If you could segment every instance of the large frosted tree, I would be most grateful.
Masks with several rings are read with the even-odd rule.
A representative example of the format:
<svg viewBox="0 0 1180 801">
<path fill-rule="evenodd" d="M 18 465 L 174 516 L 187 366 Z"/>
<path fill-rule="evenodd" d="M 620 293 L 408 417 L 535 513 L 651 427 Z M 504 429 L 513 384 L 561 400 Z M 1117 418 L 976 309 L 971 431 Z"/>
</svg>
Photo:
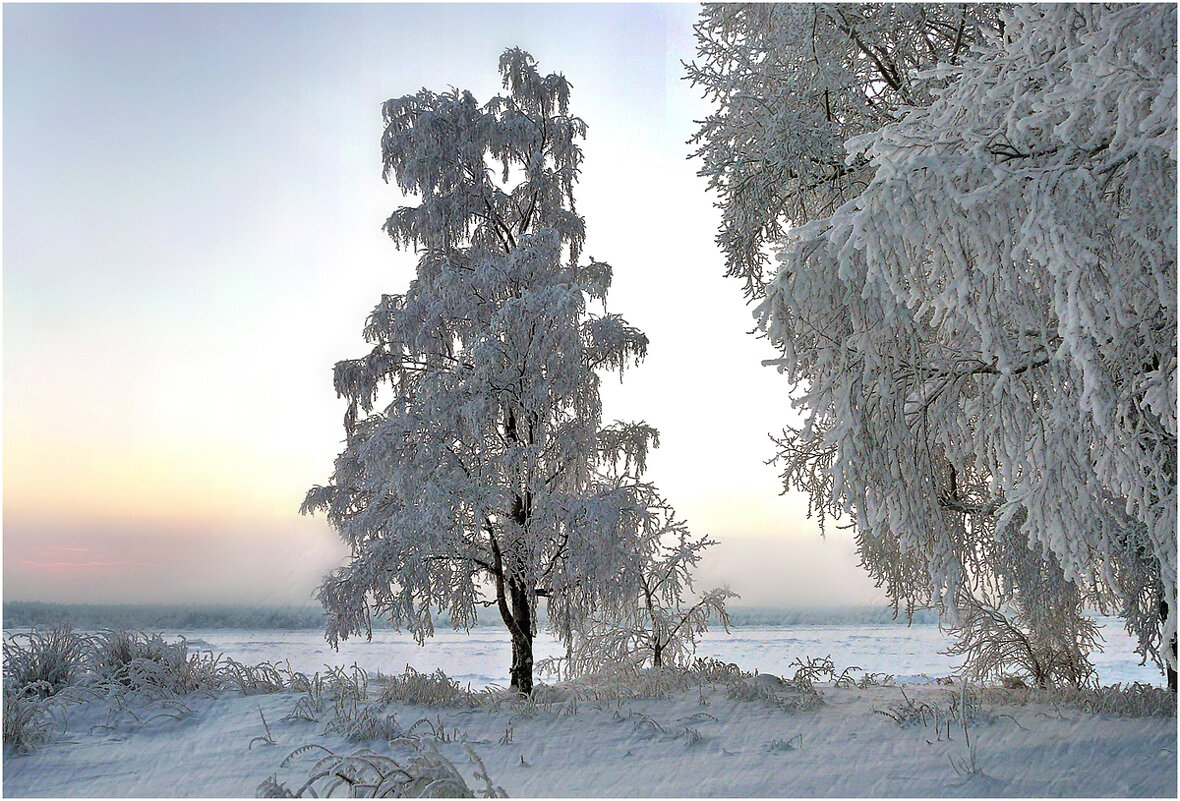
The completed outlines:
<svg viewBox="0 0 1180 801">
<path fill-rule="evenodd" d="M 809 491 L 815 508 L 826 515 L 853 514 L 862 562 L 899 603 L 941 605 L 973 642 L 999 606 L 1013 603 L 1018 619 L 1059 654 L 1093 640 L 1084 616 L 1086 605 L 1111 606 L 1125 618 L 1143 654 L 1167 666 L 1174 687 L 1176 567 L 1176 15 L 1173 6 L 1006 6 L 994 26 L 981 26 L 977 44 L 921 77 L 926 97 L 846 142 L 846 166 L 860 171 L 840 196 L 759 240 L 778 249 L 778 269 L 754 291 L 764 332 L 783 353 L 777 364 L 797 384 L 804 425 L 783 435 L 780 456 L 787 484 Z M 727 221 L 770 208 L 755 196 L 747 203 L 728 189 Z M 724 152 L 724 142 L 711 133 L 714 150 Z M 1085 676 L 1071 664 L 1061 676 Z"/>
<path fill-rule="evenodd" d="M 922 72 L 940 64 L 957 62 L 999 22 L 995 6 L 971 4 L 877 3 L 706 3 L 695 29 L 699 57 L 687 66 L 688 77 L 715 105 L 693 139 L 703 174 L 717 195 L 722 218 L 717 240 L 726 260 L 726 274 L 744 280 L 747 296 L 759 299 L 773 273 L 770 252 L 789 228 L 829 214 L 862 189 L 874 172 L 862 150 L 846 151 L 845 142 L 897 120 L 905 108 L 927 104 L 938 82 L 920 79 Z"/>
<path fill-rule="evenodd" d="M 345 420 L 347 439 L 329 484 L 308 491 L 304 512 L 323 510 L 351 550 L 351 559 L 325 579 L 318 594 L 327 611 L 330 642 L 370 630 L 370 615 L 380 613 L 421 638 L 432 634 L 432 611 L 446 610 L 456 628 L 472 625 L 479 603 L 495 605 L 512 639 L 511 687 L 531 692 L 538 598 L 546 598 L 556 633 L 568 639 L 571 625 L 596 607 L 615 607 L 636 595 L 629 577 L 652 555 L 650 543 L 669 517 L 654 488 L 640 480 L 656 431 L 644 423 L 601 423 L 598 370 L 619 371 L 645 355 L 647 338 L 603 306 L 612 275 L 608 264 L 581 258 L 585 224 L 573 208 L 585 123 L 567 111 L 571 84 L 560 74 L 541 75 L 530 55 L 516 49 L 505 52 L 499 64 L 506 92 L 480 105 L 470 93 L 421 91 L 384 104 L 384 175 L 420 203 L 399 208 L 384 226 L 393 240 L 418 252 L 417 274 L 405 294 L 383 296 L 364 327 L 371 353 L 335 366 L 335 390 L 349 402 Z"/>
</svg>

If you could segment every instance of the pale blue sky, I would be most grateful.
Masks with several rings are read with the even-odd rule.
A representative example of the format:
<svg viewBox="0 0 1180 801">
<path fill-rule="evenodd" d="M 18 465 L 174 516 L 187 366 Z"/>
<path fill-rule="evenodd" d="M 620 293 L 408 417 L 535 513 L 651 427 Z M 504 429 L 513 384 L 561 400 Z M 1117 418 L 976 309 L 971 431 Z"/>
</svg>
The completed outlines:
<svg viewBox="0 0 1180 801">
<path fill-rule="evenodd" d="M 785 382 L 759 363 L 771 353 L 746 334 L 753 324 L 736 282 L 726 281 L 712 238 L 718 218 L 684 143 L 707 108 L 681 77 L 680 59 L 692 58 L 693 5 L 207 5 L 203 6 L 13 5 L 4 6 L 4 597 L 98 601 L 239 600 L 287 603 L 302 600 L 341 551 L 323 521 L 299 518 L 295 512 L 307 486 L 326 480 L 341 438 L 341 407 L 330 387 L 331 364 L 363 352 L 360 326 L 380 294 L 406 286 L 413 258 L 397 252 L 379 226 L 401 200 L 380 178 L 380 102 L 425 86 L 468 88 L 483 100 L 499 89 L 496 62 L 505 47 L 520 46 L 573 82 L 572 108 L 590 127 L 578 207 L 588 224 L 588 252 L 617 269 L 610 303 L 652 337 L 649 361 L 604 391 L 609 416 L 647 418 L 664 434 L 650 474 L 696 529 L 722 540 L 704 579 L 730 580 L 751 601 L 859 602 L 877 595 L 857 569 L 847 537 L 821 542 L 800 498 L 780 498 L 767 435 L 790 419 Z"/>
</svg>

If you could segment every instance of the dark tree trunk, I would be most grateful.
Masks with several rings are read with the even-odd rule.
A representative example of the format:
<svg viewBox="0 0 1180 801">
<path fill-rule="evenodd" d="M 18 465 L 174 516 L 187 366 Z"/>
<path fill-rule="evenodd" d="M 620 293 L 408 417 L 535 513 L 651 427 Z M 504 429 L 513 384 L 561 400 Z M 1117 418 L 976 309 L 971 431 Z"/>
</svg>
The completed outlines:
<svg viewBox="0 0 1180 801">
<path fill-rule="evenodd" d="M 657 638 L 654 642 L 653 649 L 654 654 L 653 659 L 653 666 L 658 668 L 663 666 L 662 657 L 663 645 Z"/>
<path fill-rule="evenodd" d="M 527 633 L 522 637 L 518 637 L 514 634 L 512 639 L 513 659 L 512 663 L 510 688 L 525 696 L 531 695 L 533 687 L 533 638 L 531 633 Z"/>
<path fill-rule="evenodd" d="M 497 584 L 497 601 L 501 616 L 511 635 L 512 647 L 512 661 L 510 669 L 510 688 L 523 695 L 530 696 L 533 688 L 533 611 L 530 596 L 524 583 L 504 569 L 502 555 L 493 537 L 493 546 Z M 523 530 L 527 530 L 531 512 L 532 498 L 530 492 L 524 491 L 513 496 L 510 517 Z M 504 423 L 505 437 L 510 442 L 522 442 L 514 410 L 508 406 Z M 528 443 L 533 440 L 530 424 Z"/>
<path fill-rule="evenodd" d="M 1165 660 L 1165 669 L 1168 689 L 1174 693 L 1177 692 L 1177 670 Z M 1160 614 L 1161 626 L 1165 625 L 1168 620 L 1170 612 L 1168 603 L 1164 600 L 1160 600 Z M 1177 639 L 1173 634 L 1169 644 L 1173 661 L 1175 661 L 1177 656 Z"/>
<path fill-rule="evenodd" d="M 499 549 L 493 542 L 495 566 L 497 608 L 506 627 L 510 633 L 512 646 L 512 657 L 510 669 L 510 688 L 524 695 L 531 694 L 533 686 L 533 614 L 529 596 L 525 585 L 514 579 L 505 580 Z"/>
<path fill-rule="evenodd" d="M 511 611 L 514 624 L 510 629 L 512 636 L 512 658 L 510 687 L 523 695 L 530 695 L 533 688 L 533 644 L 532 611 L 524 585 L 512 580 L 509 584 L 511 599 Z"/>
</svg>

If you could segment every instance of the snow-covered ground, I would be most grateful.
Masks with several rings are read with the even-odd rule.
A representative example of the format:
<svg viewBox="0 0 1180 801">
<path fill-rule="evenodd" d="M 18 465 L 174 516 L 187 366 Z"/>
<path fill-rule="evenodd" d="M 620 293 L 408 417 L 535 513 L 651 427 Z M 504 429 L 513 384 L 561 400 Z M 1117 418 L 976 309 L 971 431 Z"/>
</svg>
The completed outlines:
<svg viewBox="0 0 1180 801">
<path fill-rule="evenodd" d="M 967 724 L 968 743 L 961 724 L 929 721 L 903 727 L 883 713 L 907 702 L 950 710 L 958 688 L 929 684 L 904 687 L 819 687 L 824 705 L 807 712 L 788 712 L 758 700 L 736 700 L 720 685 L 678 691 L 665 698 L 554 704 L 528 714 L 505 703 L 492 708 L 424 707 L 394 701 L 380 709 L 406 728 L 422 717 L 445 727 L 447 740 L 436 745 L 455 764 L 473 789 L 478 787 L 464 742 L 481 757 L 492 780 L 511 796 L 1172 796 L 1177 793 L 1176 718 L 1114 718 L 1051 705 L 989 702 Z M 364 747 L 388 754 L 387 740 L 345 742 L 338 734 L 324 734 L 324 721 L 282 722 L 302 696 L 287 692 L 255 696 L 189 697 L 190 717 L 105 728 L 111 721 L 102 701 L 71 707 L 66 739 L 26 755 L 5 754 L 3 788 L 5 796 L 251 796 L 273 774 L 291 790 L 298 789 L 324 751 L 315 748 L 282 763 L 297 747 L 315 742 L 343 755 Z M 264 715 L 275 744 L 252 739 L 265 737 Z M 370 699 L 379 695 L 380 683 L 370 682 Z"/>
<path fill-rule="evenodd" d="M 426 718 L 413 733 L 424 736 L 443 728 L 446 741 L 434 743 L 478 790 L 464 744 L 471 746 L 486 765 L 493 781 L 512 796 L 926 796 L 1055 795 L 1176 796 L 1176 718 L 1120 718 L 1050 703 L 1023 703 L 1017 694 L 991 690 L 977 714 L 968 716 L 966 732 L 951 714 L 959 688 L 934 681 L 951 673 L 956 663 L 938 653 L 948 644 L 936 626 L 846 625 L 735 628 L 732 633 L 709 632 L 697 652 L 762 674 L 750 681 L 778 687 L 768 674 L 791 676 L 794 660 L 831 655 L 837 671 L 852 665 L 896 677 L 896 686 L 837 687 L 817 683 L 824 704 L 808 711 L 788 712 L 761 699 L 740 700 L 723 681 L 673 692 L 665 698 L 626 698 L 583 688 L 531 711 L 515 708 L 506 694 L 492 704 L 495 687 L 478 708 L 380 703 L 384 675 L 397 675 L 408 663 L 425 672 L 441 667 L 461 686 L 475 690 L 504 684 L 510 649 L 501 629 L 481 626 L 468 634 L 442 630 L 422 648 L 405 635 L 377 630 L 373 642 L 351 641 L 332 652 L 318 631 L 187 630 L 190 652 L 207 649 L 246 664 L 289 660 L 291 669 L 309 674 L 356 663 L 371 673 L 367 696 L 351 714 L 393 715 L 400 730 Z M 314 720 L 284 721 L 308 696 L 291 691 L 244 696 L 226 691 L 185 696 L 179 703 L 97 700 L 67 706 L 53 742 L 24 755 L 6 747 L 2 791 L 9 796 L 249 796 L 272 774 L 294 791 L 325 752 L 317 747 L 283 762 L 297 747 L 315 744 L 346 755 L 362 747 L 390 753 L 387 736 L 349 742 L 328 728 L 338 717 L 332 702 L 321 703 Z M 1102 683 L 1162 683 L 1153 668 L 1138 666 L 1130 641 L 1117 625 L 1105 627 L 1106 651 L 1094 655 Z M 537 642 L 537 659 L 560 655 L 560 646 L 543 635 Z M 903 704 L 924 713 L 906 727 L 894 720 Z M 268 725 L 274 744 L 264 742 Z"/>
</svg>

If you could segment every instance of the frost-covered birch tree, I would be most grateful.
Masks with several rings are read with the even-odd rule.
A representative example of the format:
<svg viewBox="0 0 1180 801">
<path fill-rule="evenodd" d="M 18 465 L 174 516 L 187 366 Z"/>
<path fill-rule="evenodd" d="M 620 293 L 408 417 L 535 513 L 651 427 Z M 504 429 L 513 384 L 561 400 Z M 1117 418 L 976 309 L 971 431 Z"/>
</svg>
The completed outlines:
<svg viewBox="0 0 1180 801">
<path fill-rule="evenodd" d="M 1164 665 L 1175 687 L 1176 511 L 1176 11 L 1170 6 L 1005 6 L 995 29 L 984 25 L 977 46 L 924 74 L 929 100 L 899 111 L 896 120 L 847 141 L 847 165 L 863 164 L 862 182 L 845 199 L 760 241 L 778 246 L 779 270 L 760 290 L 759 320 L 783 356 L 776 363 L 799 388 L 796 400 L 806 422 L 779 441 L 785 482 L 807 491 L 820 514 L 853 514 L 862 561 L 897 602 L 942 605 L 968 635 L 980 623 L 955 614 L 1014 600 L 1040 641 L 1092 642 L 1083 614 L 1086 604 L 1112 605 L 1138 638 L 1140 652 Z"/>
<path fill-rule="evenodd" d="M 470 627 L 480 603 L 494 605 L 512 637 L 511 687 L 531 692 L 538 598 L 546 598 L 557 634 L 568 639 L 570 625 L 594 608 L 615 606 L 636 592 L 626 579 L 650 556 L 645 550 L 665 508 L 652 486 L 641 481 L 647 449 L 658 443 L 656 430 L 643 423 L 601 423 L 598 370 L 622 371 L 646 354 L 647 337 L 604 306 L 612 272 L 607 263 L 581 259 L 585 225 L 574 209 L 574 194 L 586 125 L 568 111 L 570 83 L 560 74 L 541 75 L 530 55 L 516 49 L 503 53 L 499 66 L 506 92 L 481 105 L 469 92 L 424 90 L 384 103 L 383 174 L 420 203 L 399 208 L 384 225 L 391 238 L 419 254 L 416 276 L 404 294 L 383 296 L 363 329 L 372 351 L 335 367 L 335 390 L 347 400 L 346 441 L 329 484 L 308 491 L 304 512 L 323 511 L 351 550 L 351 560 L 325 578 L 318 595 L 327 612 L 329 642 L 370 630 L 371 614 L 383 614 L 421 639 L 432 634 L 432 610 L 445 610 L 456 627 Z"/>
<path fill-rule="evenodd" d="M 683 520 L 677 518 L 674 510 L 666 504 L 651 506 L 660 522 L 644 532 L 641 551 L 646 557 L 629 565 L 625 583 L 635 593 L 614 608 L 603 607 L 579 619 L 571 627 L 573 636 L 563 660 L 566 673 L 573 676 L 622 667 L 640 668 L 649 663 L 654 667 L 685 667 L 695 652 L 698 639 L 714 621 L 728 631 L 729 623 L 727 600 L 738 596 L 727 587 L 717 587 L 694 595 L 694 572 L 708 548 L 717 543 L 707 536 L 694 537 Z"/>
</svg>

